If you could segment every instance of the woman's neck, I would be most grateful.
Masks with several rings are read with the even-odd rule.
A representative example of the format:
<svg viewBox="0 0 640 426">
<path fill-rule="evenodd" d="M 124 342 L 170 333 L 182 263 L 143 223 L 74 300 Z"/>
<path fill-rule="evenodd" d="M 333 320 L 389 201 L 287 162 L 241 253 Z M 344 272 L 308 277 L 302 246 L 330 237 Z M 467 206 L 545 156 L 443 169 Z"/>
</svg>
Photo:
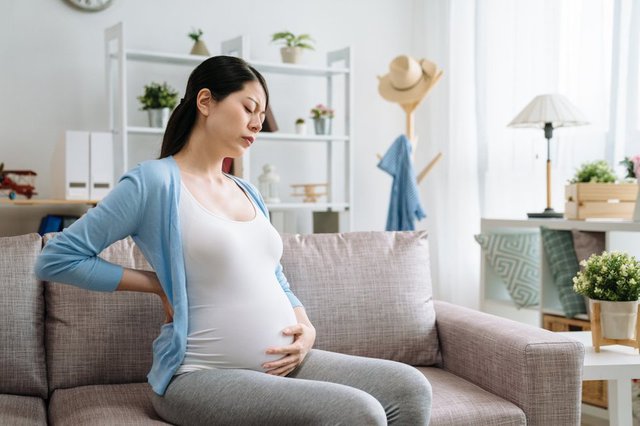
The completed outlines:
<svg viewBox="0 0 640 426">
<path fill-rule="evenodd" d="M 189 138 L 183 149 L 173 156 L 179 166 L 181 171 L 213 181 L 221 182 L 226 179 L 223 175 L 222 168 L 224 157 L 206 148 L 207 144 L 195 131 Z"/>
</svg>

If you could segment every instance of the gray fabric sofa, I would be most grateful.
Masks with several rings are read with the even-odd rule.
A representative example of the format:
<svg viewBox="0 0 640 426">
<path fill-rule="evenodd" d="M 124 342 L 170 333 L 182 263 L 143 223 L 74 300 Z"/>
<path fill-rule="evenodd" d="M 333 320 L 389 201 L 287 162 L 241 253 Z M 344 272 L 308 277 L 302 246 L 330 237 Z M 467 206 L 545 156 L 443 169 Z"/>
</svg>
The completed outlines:
<svg viewBox="0 0 640 426">
<path fill-rule="evenodd" d="M 295 293 L 302 300 L 317 331 L 316 348 L 367 356 L 388 358 L 414 365 L 429 379 L 433 388 L 432 425 L 579 425 L 580 419 L 581 378 L 584 347 L 550 332 L 442 302 L 432 301 L 427 236 L 423 231 L 410 232 L 361 232 L 342 234 L 284 235 L 283 268 Z M 165 318 L 159 298 L 153 295 L 125 292 L 97 293 L 62 284 L 37 281 L 32 268 L 42 246 L 51 236 L 28 235 L 0 238 L 0 424 L 15 425 L 55 424 L 60 425 L 129 425 L 166 424 L 154 412 L 149 397 L 152 391 L 145 381 L 151 362 L 151 346 Z M 106 259 L 132 268 L 151 269 L 130 238 L 114 243 L 100 255 Z"/>
</svg>

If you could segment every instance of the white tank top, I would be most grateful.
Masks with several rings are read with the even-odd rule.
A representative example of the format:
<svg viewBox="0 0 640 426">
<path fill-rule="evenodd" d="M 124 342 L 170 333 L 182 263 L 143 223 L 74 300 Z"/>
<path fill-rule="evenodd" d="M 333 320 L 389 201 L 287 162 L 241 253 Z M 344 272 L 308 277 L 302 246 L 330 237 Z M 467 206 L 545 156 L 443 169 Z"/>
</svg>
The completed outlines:
<svg viewBox="0 0 640 426">
<path fill-rule="evenodd" d="M 268 355 L 264 352 L 269 347 L 287 346 L 293 342 L 293 336 L 283 336 L 282 329 L 297 323 L 294 311 L 275 275 L 275 270 L 282 255 L 283 247 L 281 237 L 247 194 L 256 214 L 251 221 L 236 221 L 216 216 L 196 200 L 183 183 L 179 203 L 179 213 L 186 274 L 188 302 L 188 331 L 186 355 L 176 375 L 196 370 L 218 368 L 237 368 L 267 371 L 261 366 L 264 362 L 280 359 L 283 355 Z"/>
</svg>

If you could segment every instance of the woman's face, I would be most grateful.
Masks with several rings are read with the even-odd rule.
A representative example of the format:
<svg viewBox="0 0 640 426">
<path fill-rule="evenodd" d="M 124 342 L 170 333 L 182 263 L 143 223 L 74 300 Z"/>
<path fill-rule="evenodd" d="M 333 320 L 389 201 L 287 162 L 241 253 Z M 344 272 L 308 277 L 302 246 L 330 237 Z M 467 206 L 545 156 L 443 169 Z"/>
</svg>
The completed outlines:
<svg viewBox="0 0 640 426">
<path fill-rule="evenodd" d="M 242 90 L 232 93 L 220 102 L 211 99 L 209 113 L 205 121 L 205 130 L 208 135 L 207 139 L 213 141 L 222 151 L 226 157 L 239 157 L 249 148 L 254 141 L 257 133 L 261 130 L 265 115 L 265 109 L 266 97 L 263 89 L 258 81 L 246 82 Z"/>
</svg>

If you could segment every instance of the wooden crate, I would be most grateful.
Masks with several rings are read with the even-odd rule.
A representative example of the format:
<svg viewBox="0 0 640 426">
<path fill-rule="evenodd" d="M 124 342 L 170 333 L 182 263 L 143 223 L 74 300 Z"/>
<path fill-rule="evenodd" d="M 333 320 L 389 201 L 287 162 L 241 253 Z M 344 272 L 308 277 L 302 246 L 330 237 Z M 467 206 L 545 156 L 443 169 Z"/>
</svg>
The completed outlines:
<svg viewBox="0 0 640 426">
<path fill-rule="evenodd" d="M 543 328 L 548 330 L 557 332 L 562 331 L 590 331 L 590 324 L 589 320 L 573 319 L 555 315 L 543 314 Z M 588 404 L 607 409 L 608 404 L 607 385 L 607 381 L 584 381 L 582 389 L 582 402 Z"/>
<path fill-rule="evenodd" d="M 620 184 L 608 183 L 578 183 L 565 186 L 565 208 L 564 217 L 568 219 L 609 218 L 632 219 L 639 185 L 631 183 Z"/>
</svg>

